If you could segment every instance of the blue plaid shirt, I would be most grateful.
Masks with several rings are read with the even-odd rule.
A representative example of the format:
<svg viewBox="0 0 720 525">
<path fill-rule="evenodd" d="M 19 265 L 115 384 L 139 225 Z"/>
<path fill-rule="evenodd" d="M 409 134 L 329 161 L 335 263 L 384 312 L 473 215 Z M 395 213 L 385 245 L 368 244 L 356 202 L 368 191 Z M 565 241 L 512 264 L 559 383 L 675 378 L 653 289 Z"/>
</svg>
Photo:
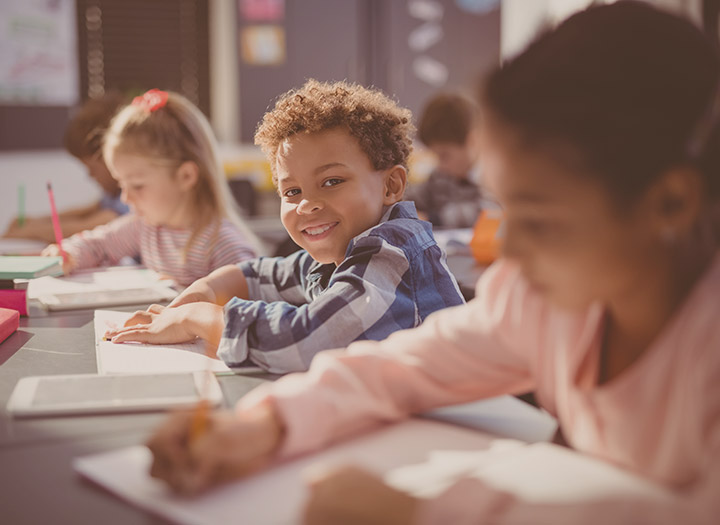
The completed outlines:
<svg viewBox="0 0 720 525">
<path fill-rule="evenodd" d="M 321 350 L 344 347 L 356 340 L 381 340 L 398 330 L 418 326 L 431 312 L 464 302 L 455 279 L 447 267 L 445 255 L 434 240 L 430 223 L 418 220 L 413 202 L 400 202 L 386 209 L 380 223 L 352 239 L 341 265 L 317 263 L 304 249 L 287 257 L 263 257 L 238 264 L 247 279 L 250 301 L 235 297 L 225 305 L 225 328 L 217 354 L 230 366 L 257 365 L 271 372 L 282 373 L 307 369 L 314 355 Z"/>
</svg>

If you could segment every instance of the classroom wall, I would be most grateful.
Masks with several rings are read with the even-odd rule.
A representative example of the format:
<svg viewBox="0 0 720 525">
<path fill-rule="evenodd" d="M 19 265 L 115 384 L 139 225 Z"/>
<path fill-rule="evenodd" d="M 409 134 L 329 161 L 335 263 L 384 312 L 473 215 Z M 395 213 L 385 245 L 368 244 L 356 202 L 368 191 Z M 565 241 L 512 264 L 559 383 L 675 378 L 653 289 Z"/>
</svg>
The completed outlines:
<svg viewBox="0 0 720 525">
<path fill-rule="evenodd" d="M 286 28 L 296 40 L 302 28 L 330 17 L 329 23 L 357 24 L 347 32 L 353 39 L 352 45 L 343 49 L 353 54 L 343 62 L 332 62 L 319 69 L 319 59 L 311 53 L 289 52 L 288 59 L 309 60 L 313 67 L 305 70 L 300 60 L 287 67 L 280 85 L 269 85 L 273 74 L 244 66 L 239 59 L 238 27 L 245 27 L 238 19 L 238 3 L 234 0 L 211 0 L 210 5 L 210 36 L 212 91 L 212 121 L 219 138 L 228 142 L 235 142 L 241 135 L 240 123 L 245 116 L 244 138 L 250 140 L 257 120 L 273 96 L 304 78 L 303 71 L 349 78 L 375 84 L 387 82 L 386 89 L 398 95 L 400 102 L 416 107 L 432 90 L 406 74 L 399 75 L 399 66 L 407 66 L 417 57 L 407 49 L 409 35 L 429 22 L 411 14 L 411 6 L 418 0 L 351 0 L 339 8 L 336 0 L 287 0 L 289 17 L 299 5 L 312 6 L 317 15 L 303 17 L 299 25 L 287 24 Z M 519 51 L 533 38 L 544 23 L 553 23 L 588 4 L 591 0 L 502 0 L 501 9 L 473 18 L 458 11 L 456 0 L 440 0 L 424 4 L 440 3 L 443 7 L 440 28 L 445 37 L 440 45 L 428 48 L 426 54 L 441 60 L 454 54 L 488 66 L 499 54 L 506 58 Z M 60 149 L 37 151 L 31 150 L 0 152 L 0 233 L 17 213 L 17 185 L 22 182 L 26 184 L 27 210 L 28 215 L 48 213 L 45 185 L 49 179 L 54 184 L 58 209 L 63 210 L 97 201 L 100 190 L 88 178 L 82 165 Z M 36 107 L 32 111 L 43 112 L 43 126 L 32 126 L 18 113 L 28 108 L 6 108 L 0 120 L 1 149 L 12 149 L 13 141 L 27 141 L 28 137 L 36 139 L 39 146 L 50 143 L 60 144 L 62 132 L 70 112 L 66 107 Z M 375 27 L 380 29 L 386 37 L 374 42 L 376 57 L 387 59 L 379 70 L 373 72 L 366 62 L 363 66 L 361 53 L 369 46 L 372 35 L 362 34 L 369 26 L 371 16 L 375 16 Z M 701 19 L 701 0 L 648 0 L 662 7 L 680 11 L 699 23 Z M 469 84 L 481 67 L 469 73 L 465 62 L 456 61 L 451 71 L 450 85 L 469 91 Z M 258 96 L 252 116 L 244 115 L 243 101 Z M 239 78 L 245 82 L 253 79 L 261 89 L 253 95 L 239 82 Z M 322 10 L 324 1 L 335 8 L 331 10 Z M 342 73 L 356 70 L 357 78 Z M 318 47 L 316 40 L 309 39 L 310 44 Z M 334 53 L 338 47 L 326 46 Z M 244 79 L 238 76 L 244 67 Z M 415 81 L 418 87 L 408 86 Z"/>
<path fill-rule="evenodd" d="M 617 0 L 502 0 L 501 19 L 501 55 L 505 60 L 522 51 L 525 47 L 544 27 L 554 25 L 579 10 L 583 9 L 593 3 L 612 3 Z M 703 0 L 645 0 L 657 7 L 678 13 L 691 19 L 698 25 L 702 25 L 702 6 Z"/>
<path fill-rule="evenodd" d="M 309 77 L 324 81 L 346 80 L 380 88 L 417 114 L 428 99 L 439 90 L 460 90 L 474 96 L 479 78 L 487 69 L 497 65 L 500 57 L 500 0 L 303 0 L 284 2 L 284 8 L 265 17 L 241 8 L 238 13 L 238 39 L 241 51 L 237 56 L 239 75 L 239 116 L 241 141 L 251 142 L 258 122 L 277 96 L 301 84 Z"/>
</svg>

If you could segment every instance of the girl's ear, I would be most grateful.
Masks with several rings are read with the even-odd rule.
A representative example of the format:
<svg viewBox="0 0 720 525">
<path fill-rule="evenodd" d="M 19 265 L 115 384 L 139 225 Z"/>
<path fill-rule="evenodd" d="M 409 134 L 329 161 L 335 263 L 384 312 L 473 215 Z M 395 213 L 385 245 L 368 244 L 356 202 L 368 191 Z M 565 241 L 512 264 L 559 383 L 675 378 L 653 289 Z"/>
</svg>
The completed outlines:
<svg viewBox="0 0 720 525">
<path fill-rule="evenodd" d="M 184 161 L 175 172 L 175 180 L 182 190 L 186 191 L 192 189 L 197 184 L 199 177 L 199 169 L 196 163 L 192 161 Z"/>
<path fill-rule="evenodd" d="M 385 177 L 383 204 L 387 206 L 394 204 L 402 200 L 407 183 L 407 171 L 402 165 L 396 165 L 386 172 Z"/>
<path fill-rule="evenodd" d="M 704 187 L 701 174 L 695 169 L 687 166 L 673 168 L 667 171 L 653 184 L 648 195 L 658 237 L 665 241 L 673 240 L 684 236 L 690 232 L 697 223 L 702 212 Z"/>
</svg>

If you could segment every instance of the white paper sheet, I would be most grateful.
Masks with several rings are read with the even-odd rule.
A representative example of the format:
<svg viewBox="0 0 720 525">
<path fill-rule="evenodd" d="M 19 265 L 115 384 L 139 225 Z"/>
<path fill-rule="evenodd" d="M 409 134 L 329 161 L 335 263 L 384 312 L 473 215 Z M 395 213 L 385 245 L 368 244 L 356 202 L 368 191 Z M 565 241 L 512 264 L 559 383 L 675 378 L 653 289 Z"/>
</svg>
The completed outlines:
<svg viewBox="0 0 720 525">
<path fill-rule="evenodd" d="M 166 345 L 155 345 L 131 343 L 116 344 L 109 341 L 101 341 L 108 329 L 122 326 L 133 313 L 104 310 L 96 310 L 94 319 L 98 374 L 140 373 L 173 373 L 199 371 L 208 369 L 214 372 L 226 372 L 231 370 L 220 360 L 205 356 L 205 343 L 198 339 L 189 343 Z"/>
<path fill-rule="evenodd" d="M 530 501 L 577 503 L 581 501 L 616 496 L 641 495 L 652 498 L 668 497 L 667 492 L 631 474 L 558 446 L 544 443 L 528 445 L 520 441 L 493 438 L 486 434 L 432 421 L 411 419 L 333 447 L 316 455 L 289 462 L 247 479 L 217 488 L 202 496 L 190 499 L 175 496 L 161 483 L 149 477 L 150 453 L 140 446 L 75 459 L 73 469 L 129 502 L 178 523 L 214 525 L 241 521 L 258 525 L 298 524 L 306 496 L 304 476 L 308 468 L 351 463 L 381 474 L 389 484 L 420 497 L 436 496 L 463 476 L 475 476 L 487 484 L 515 494 Z"/>
<path fill-rule="evenodd" d="M 557 430 L 557 420 L 545 411 L 537 408 L 513 396 L 505 395 L 493 398 L 441 408 L 428 412 L 425 416 L 447 422 L 479 429 L 500 436 L 531 442 L 551 441 Z"/>
<path fill-rule="evenodd" d="M 178 293 L 172 294 L 173 281 L 160 279 L 159 275 L 153 271 L 145 268 L 120 266 L 98 269 L 81 270 L 67 276 L 57 277 L 48 276 L 34 279 L 30 282 L 28 289 L 28 299 L 36 299 L 48 295 L 77 294 L 89 294 L 111 291 L 118 293 L 118 301 L 122 300 L 122 291 L 130 289 L 140 289 L 144 288 L 161 290 L 172 297 Z"/>
<path fill-rule="evenodd" d="M 486 451 L 494 442 L 487 435 L 454 426 L 424 420 L 411 420 L 402 424 L 388 427 L 332 448 L 318 455 L 302 458 L 276 467 L 253 477 L 218 488 L 200 497 L 191 499 L 174 496 L 164 485 L 149 477 L 150 454 L 146 448 L 138 446 L 103 454 L 78 458 L 74 462 L 75 470 L 133 504 L 178 523 L 187 524 L 202 524 L 251 523 L 255 525 L 280 525 L 297 523 L 306 497 L 303 473 L 311 466 L 353 463 L 379 473 L 404 465 L 428 462 L 430 451 Z M 524 446 L 521 442 L 509 442 L 508 449 Z M 443 471 L 438 476 L 444 478 L 455 474 Z"/>
</svg>

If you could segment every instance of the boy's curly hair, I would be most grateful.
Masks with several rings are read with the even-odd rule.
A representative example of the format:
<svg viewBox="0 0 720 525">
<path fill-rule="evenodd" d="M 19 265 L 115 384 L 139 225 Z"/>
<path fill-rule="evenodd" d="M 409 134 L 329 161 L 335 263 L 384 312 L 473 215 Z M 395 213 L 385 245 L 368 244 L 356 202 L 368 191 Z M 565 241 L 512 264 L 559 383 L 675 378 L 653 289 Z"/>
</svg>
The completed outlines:
<svg viewBox="0 0 720 525">
<path fill-rule="evenodd" d="M 302 87 L 290 91 L 280 96 L 274 108 L 266 113 L 255 134 L 255 144 L 261 147 L 269 159 L 274 174 L 275 170 L 275 156 L 278 148 L 284 140 L 299 132 L 317 132 L 343 126 L 357 139 L 362 150 L 368 157 L 374 169 L 381 170 L 397 165 L 407 166 L 408 158 L 412 148 L 412 136 L 414 129 L 410 110 L 403 108 L 380 91 L 345 82 L 328 83 L 310 79 Z"/>
</svg>

